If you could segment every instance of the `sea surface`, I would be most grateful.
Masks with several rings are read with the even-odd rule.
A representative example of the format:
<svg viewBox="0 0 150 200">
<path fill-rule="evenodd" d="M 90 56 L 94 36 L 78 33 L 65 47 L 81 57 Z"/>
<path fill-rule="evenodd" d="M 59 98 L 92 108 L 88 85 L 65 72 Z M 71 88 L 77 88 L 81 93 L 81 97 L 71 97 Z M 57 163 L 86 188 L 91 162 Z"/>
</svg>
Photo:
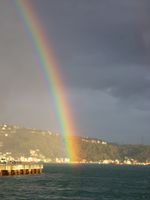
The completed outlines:
<svg viewBox="0 0 150 200">
<path fill-rule="evenodd" d="M 32 200 L 42 200 L 46 199 L 51 200 L 112 200 L 150 200 L 150 166 L 121 166 L 99 165 L 56 165 L 45 165 L 43 174 L 39 175 L 27 175 L 8 177 L 0 177 L 0 200 L 23 200 L 27 199 Z"/>
</svg>

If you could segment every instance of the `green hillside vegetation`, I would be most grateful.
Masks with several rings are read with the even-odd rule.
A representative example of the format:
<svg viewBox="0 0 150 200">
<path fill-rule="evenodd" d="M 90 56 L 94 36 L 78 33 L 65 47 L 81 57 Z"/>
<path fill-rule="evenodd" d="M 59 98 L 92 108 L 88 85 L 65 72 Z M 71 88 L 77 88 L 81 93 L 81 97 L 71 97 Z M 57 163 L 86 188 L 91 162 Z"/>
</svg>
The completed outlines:
<svg viewBox="0 0 150 200">
<path fill-rule="evenodd" d="M 52 134 L 48 132 L 29 129 L 23 128 L 16 128 L 10 125 L 8 129 L 8 127 L 4 130 L 3 131 L 0 127 L 0 140 L 1 144 L 0 148 L 0 152 L 4 153 L 7 152 L 12 152 L 12 154 L 15 158 L 17 157 L 24 156 L 29 157 L 30 155 L 30 150 L 36 150 L 38 149 L 41 154 L 48 158 L 64 157 L 65 152 L 62 150 L 64 149 L 62 145 L 62 138 L 57 134 Z"/>
<path fill-rule="evenodd" d="M 21 128 L 14 126 L 0 125 L 0 155 L 4 154 L 9 153 L 16 159 L 21 156 L 30 157 L 32 150 L 37 151 L 40 156 L 43 156 L 43 158 L 49 158 L 53 160 L 56 158 L 62 158 L 66 157 L 63 139 L 59 134 L 52 133 L 49 131 L 44 131 L 32 129 Z M 120 145 L 114 144 L 98 139 L 78 137 L 77 136 L 76 141 L 78 144 L 78 152 L 79 150 L 78 161 L 82 160 L 91 161 L 95 162 L 103 160 L 123 160 L 127 158 L 137 160 L 141 162 L 145 162 L 146 160 L 150 160 L 150 146 L 142 145 Z"/>
</svg>

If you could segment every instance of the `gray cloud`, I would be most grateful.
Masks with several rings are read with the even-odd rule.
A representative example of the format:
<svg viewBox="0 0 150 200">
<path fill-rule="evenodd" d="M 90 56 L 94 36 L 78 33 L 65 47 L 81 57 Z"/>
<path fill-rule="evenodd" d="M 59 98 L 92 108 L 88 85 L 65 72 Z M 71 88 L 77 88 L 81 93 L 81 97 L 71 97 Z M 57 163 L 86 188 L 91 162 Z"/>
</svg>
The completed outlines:
<svg viewBox="0 0 150 200">
<path fill-rule="evenodd" d="M 48 41 L 52 44 L 58 59 L 70 100 L 75 119 L 79 127 L 79 132 L 96 137 L 101 137 L 115 141 L 125 141 L 128 135 L 129 141 L 138 143 L 142 133 L 150 142 L 149 133 L 150 84 L 150 4 L 149 0 L 128 0 L 124 1 L 116 0 L 84 0 L 80 1 L 70 0 L 42 0 L 31 0 L 33 6 L 37 13 L 43 27 L 46 31 Z M 0 117 L 0 122 L 7 121 L 11 123 L 16 123 L 42 128 L 51 128 L 54 130 L 59 131 L 55 114 L 53 108 L 51 112 L 52 105 L 50 93 L 48 92 L 44 78 L 36 61 L 34 49 L 16 10 L 15 6 L 12 1 L 1 0 L 0 5 L 0 74 L 0 109 L 2 114 Z M 46 120 L 41 121 L 44 115 Z M 28 117 L 32 115 L 32 119 Z"/>
<path fill-rule="evenodd" d="M 149 78 L 150 74 L 150 61 L 149 57 L 150 53 L 149 31 L 150 23 L 150 16 L 149 11 L 150 5 L 149 1 L 131 1 L 121 2 L 117 0 L 113 1 L 83 1 L 79 3 L 78 1 L 58 1 L 45 1 L 46 7 L 41 5 L 39 0 L 37 4 L 36 4 L 43 17 L 43 22 L 48 31 L 52 35 L 52 39 L 55 44 L 57 52 L 59 56 L 61 64 L 66 75 L 66 79 L 67 85 L 82 88 L 102 89 L 117 97 L 124 100 L 129 99 L 136 101 L 148 101 L 150 94 L 149 88 L 150 80 Z M 48 12 L 44 12 L 46 8 Z"/>
</svg>

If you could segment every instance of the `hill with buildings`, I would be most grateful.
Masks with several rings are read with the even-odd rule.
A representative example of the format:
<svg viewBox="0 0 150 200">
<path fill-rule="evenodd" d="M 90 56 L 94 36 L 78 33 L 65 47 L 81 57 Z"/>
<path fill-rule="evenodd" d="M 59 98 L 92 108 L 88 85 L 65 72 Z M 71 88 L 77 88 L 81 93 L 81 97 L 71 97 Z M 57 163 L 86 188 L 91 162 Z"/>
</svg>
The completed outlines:
<svg viewBox="0 0 150 200">
<path fill-rule="evenodd" d="M 70 162 L 66 155 L 62 136 L 58 134 L 47 131 L 32 129 L 22 128 L 17 126 L 2 124 L 4 125 L 0 125 L 0 161 L 10 161 L 15 160 L 28 162 Z M 78 146 L 78 162 L 89 162 L 112 163 L 117 163 L 115 164 L 122 163 L 129 164 L 141 162 L 150 162 L 150 146 L 142 145 L 120 145 L 114 144 L 98 139 L 80 137 L 76 137 L 75 139 Z"/>
</svg>

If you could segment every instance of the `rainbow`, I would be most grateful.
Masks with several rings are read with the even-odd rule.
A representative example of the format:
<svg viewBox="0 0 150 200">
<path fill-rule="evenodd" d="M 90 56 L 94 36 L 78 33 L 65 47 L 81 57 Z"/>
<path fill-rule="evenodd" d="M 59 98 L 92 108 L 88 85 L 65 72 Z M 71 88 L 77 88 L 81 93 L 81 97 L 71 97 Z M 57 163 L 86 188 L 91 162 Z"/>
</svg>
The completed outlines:
<svg viewBox="0 0 150 200">
<path fill-rule="evenodd" d="M 56 111 L 63 136 L 65 147 L 67 154 L 71 161 L 76 161 L 77 159 L 77 150 L 78 152 L 77 142 L 75 142 L 75 127 L 73 121 L 72 115 L 71 115 L 69 103 L 67 101 L 66 97 L 65 88 L 61 77 L 62 73 L 60 71 L 59 66 L 55 57 L 52 48 L 47 44 L 49 43 L 43 28 L 31 3 L 30 0 L 15 0 L 15 3 L 20 16 L 22 19 L 23 23 L 28 31 L 29 31 L 32 42 L 39 59 L 40 65 L 41 68 L 45 78 L 50 92 L 52 93 L 53 99 L 55 103 L 55 111 Z"/>
</svg>

